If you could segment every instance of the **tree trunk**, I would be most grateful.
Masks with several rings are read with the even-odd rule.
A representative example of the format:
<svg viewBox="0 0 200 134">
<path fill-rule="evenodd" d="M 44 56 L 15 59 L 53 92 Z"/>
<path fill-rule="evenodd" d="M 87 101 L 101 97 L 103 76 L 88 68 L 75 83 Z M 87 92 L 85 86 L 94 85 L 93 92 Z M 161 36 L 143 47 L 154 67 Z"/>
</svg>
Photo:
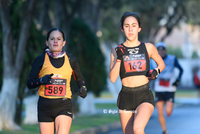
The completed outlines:
<svg viewBox="0 0 200 134">
<path fill-rule="evenodd" d="M 3 33 L 3 62 L 4 66 L 3 71 L 3 83 L 0 96 L 0 130 L 5 129 L 14 130 L 18 130 L 21 128 L 14 122 L 14 118 L 16 110 L 16 101 L 19 85 L 20 75 L 22 71 L 23 64 L 25 51 L 25 48 L 27 44 L 27 39 L 28 39 L 30 23 L 31 23 L 32 14 L 36 0 L 30 0 L 28 4 L 29 4 L 27 10 L 26 9 L 26 14 L 22 23 L 22 25 L 19 38 L 18 50 L 15 56 L 13 56 L 12 45 L 13 40 L 12 31 L 10 19 L 9 6 L 7 5 L 1 6 L 1 21 Z"/>
<path fill-rule="evenodd" d="M 21 128 L 16 124 L 14 123 L 14 119 L 16 107 L 16 100 L 18 89 L 17 91 L 19 84 L 19 78 L 15 78 L 10 77 L 12 78 L 3 78 L 3 82 L 0 97 L 0 130 L 5 129 L 14 130 L 18 130 Z"/>
<path fill-rule="evenodd" d="M 65 34 L 66 44 L 63 49 L 68 53 L 70 52 L 66 49 L 68 48 L 69 34 L 70 29 L 72 20 L 75 14 L 76 13 L 77 13 L 80 8 L 80 6 L 81 0 L 75 0 L 75 1 L 71 3 L 69 2 L 64 1 L 66 0 L 62 0 L 58 3 L 56 4 L 61 4 L 60 7 L 62 10 L 63 16 L 64 14 L 63 18 L 61 18 L 62 23 L 60 27 L 62 27 L 62 29 Z M 67 6 L 71 7 L 71 11 L 69 11 L 67 10 Z"/>
<path fill-rule="evenodd" d="M 88 0 L 84 2 L 82 0 L 81 9 L 79 12 L 80 18 L 82 18 L 90 27 L 94 34 L 96 34 L 97 30 L 98 32 L 99 26 L 99 20 L 98 22 L 100 10 L 101 5 L 101 1 L 99 0 L 94 0 L 96 1 L 90 0 Z"/>
<path fill-rule="evenodd" d="M 64 9 L 63 8 L 65 7 L 65 3 L 62 2 L 64 1 L 58 0 L 60 1 L 54 0 L 54 8 L 53 6 L 54 10 L 54 13 L 53 11 L 54 17 L 55 26 L 53 27 L 61 28 L 61 24 L 64 17 L 64 16 L 63 13 L 64 15 L 63 11 Z M 68 22 L 63 22 L 65 24 Z"/>
<path fill-rule="evenodd" d="M 49 17 L 48 10 L 49 12 L 49 5 L 51 1 L 52 0 L 42 0 L 41 3 L 41 7 L 40 8 L 41 10 L 39 20 L 40 27 L 38 28 L 41 29 L 41 28 L 45 31 L 47 31 L 52 27 L 50 21 L 51 23 L 51 21 Z"/>
</svg>

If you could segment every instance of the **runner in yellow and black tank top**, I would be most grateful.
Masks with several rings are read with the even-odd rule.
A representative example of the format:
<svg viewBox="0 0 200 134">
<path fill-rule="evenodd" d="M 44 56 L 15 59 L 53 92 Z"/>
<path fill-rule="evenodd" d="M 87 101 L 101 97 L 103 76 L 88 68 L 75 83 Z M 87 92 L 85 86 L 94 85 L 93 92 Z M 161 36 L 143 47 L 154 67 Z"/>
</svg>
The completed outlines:
<svg viewBox="0 0 200 134">
<path fill-rule="evenodd" d="M 84 79 L 81 73 L 77 60 L 73 57 L 69 55 L 65 55 L 64 57 L 55 59 L 49 56 L 48 55 L 47 53 L 43 53 L 37 57 L 36 58 L 33 63 L 32 68 L 27 84 L 28 88 L 33 89 L 31 88 L 35 88 L 39 86 L 38 95 L 45 98 L 71 98 L 71 94 L 72 96 L 70 85 L 71 77 L 72 73 L 74 77 L 76 82 L 77 82 L 79 88 L 86 85 L 85 84 Z M 41 84 L 40 79 L 44 76 L 51 73 L 55 74 L 50 78 L 52 78 L 54 82 L 50 84 L 51 85 L 47 84 L 46 87 L 49 89 L 46 89 L 46 96 L 45 93 L 45 85 Z M 61 83 L 56 83 L 55 81 L 56 79 L 60 79 L 58 80 L 64 79 L 64 81 L 61 81 Z M 63 85 L 63 86 L 59 86 L 63 82 L 65 81 L 66 79 L 66 84 Z M 61 88 L 65 85 L 65 90 Z M 53 86 L 53 83 L 56 84 L 57 84 L 57 86 Z M 63 96 L 63 93 L 67 93 L 65 94 Z M 57 89 L 58 87 L 58 91 L 57 93 Z M 48 87 L 51 86 L 53 87 Z"/>
<path fill-rule="evenodd" d="M 40 133 L 69 133 L 71 126 L 73 114 L 72 109 L 71 95 L 72 95 L 70 87 L 71 76 L 73 75 L 79 87 L 78 95 L 84 98 L 87 96 L 87 88 L 86 90 L 84 79 L 82 75 L 77 61 L 74 57 L 67 55 L 65 51 L 62 50 L 66 43 L 64 33 L 59 28 L 54 28 L 49 30 L 47 34 L 46 42 L 47 48 L 44 53 L 35 58 L 34 63 L 33 61 L 32 67 L 28 81 L 27 85 L 29 89 L 39 87 L 38 93 L 39 97 L 38 102 L 37 111 Z"/>
<path fill-rule="evenodd" d="M 42 68 L 39 73 L 39 78 L 41 78 L 48 74 L 50 72 L 54 74 L 51 78 L 51 82 L 50 84 L 40 85 L 38 92 L 38 95 L 43 97 L 46 98 L 71 98 L 72 92 L 71 94 L 70 85 L 71 77 L 72 73 L 72 69 L 67 55 L 65 55 L 64 62 L 63 66 L 62 66 L 59 68 L 55 68 L 51 63 L 49 59 L 49 57 L 46 52 L 45 57 L 44 63 L 42 67 Z"/>
</svg>

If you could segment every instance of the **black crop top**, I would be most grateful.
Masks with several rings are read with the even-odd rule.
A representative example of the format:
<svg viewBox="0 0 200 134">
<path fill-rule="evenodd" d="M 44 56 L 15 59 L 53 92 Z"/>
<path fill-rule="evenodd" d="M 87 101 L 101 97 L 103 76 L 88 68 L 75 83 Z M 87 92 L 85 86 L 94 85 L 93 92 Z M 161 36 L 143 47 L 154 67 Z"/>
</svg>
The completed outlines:
<svg viewBox="0 0 200 134">
<path fill-rule="evenodd" d="M 139 46 L 135 47 L 127 47 L 122 44 L 117 47 L 123 47 L 123 53 L 124 51 L 122 62 L 121 60 L 120 74 L 120 78 L 122 79 L 126 77 L 138 75 L 145 75 L 145 77 L 148 71 L 149 71 L 150 67 L 149 55 L 148 55 L 146 47 L 144 43 L 141 43 Z"/>
</svg>

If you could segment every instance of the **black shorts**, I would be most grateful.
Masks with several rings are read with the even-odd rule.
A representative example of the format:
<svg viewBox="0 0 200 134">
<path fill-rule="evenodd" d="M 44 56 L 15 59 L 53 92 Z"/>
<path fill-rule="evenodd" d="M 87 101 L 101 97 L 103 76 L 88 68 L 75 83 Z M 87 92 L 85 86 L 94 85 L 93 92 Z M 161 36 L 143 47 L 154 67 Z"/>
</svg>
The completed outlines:
<svg viewBox="0 0 200 134">
<path fill-rule="evenodd" d="M 156 102 L 161 101 L 169 101 L 174 103 L 174 93 L 176 92 L 155 92 L 155 100 Z"/>
<path fill-rule="evenodd" d="M 136 110 L 137 107 L 144 102 L 147 102 L 153 105 L 154 107 L 154 97 L 151 90 L 149 88 L 148 84 L 143 85 L 138 87 L 128 87 L 122 86 L 122 90 L 120 92 L 118 96 L 117 103 L 118 108 L 122 110 L 124 110 L 131 111 Z"/>
<path fill-rule="evenodd" d="M 61 98 L 57 99 L 51 99 L 40 97 L 39 96 L 38 105 L 38 122 L 54 122 L 56 117 L 60 115 L 64 115 L 68 116 L 72 118 L 73 114 L 72 113 L 72 106 L 71 99 L 65 99 Z"/>
<path fill-rule="evenodd" d="M 199 91 L 200 89 L 200 85 L 197 85 L 196 87 Z"/>
</svg>

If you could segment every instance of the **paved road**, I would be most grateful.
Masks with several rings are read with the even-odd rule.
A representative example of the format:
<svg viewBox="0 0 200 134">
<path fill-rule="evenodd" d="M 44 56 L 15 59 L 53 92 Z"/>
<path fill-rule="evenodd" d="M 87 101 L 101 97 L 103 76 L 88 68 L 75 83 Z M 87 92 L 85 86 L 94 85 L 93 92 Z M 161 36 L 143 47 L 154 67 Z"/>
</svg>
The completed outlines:
<svg viewBox="0 0 200 134">
<path fill-rule="evenodd" d="M 194 104 L 182 104 L 175 107 L 173 113 L 171 117 L 166 117 L 167 129 L 168 127 L 169 134 L 200 134 L 200 105 Z M 162 130 L 160 126 L 159 122 L 157 118 L 157 109 L 155 109 L 153 114 L 148 123 L 145 129 L 145 133 L 148 134 L 162 134 Z M 103 134 L 123 134 L 121 128 L 118 128 L 106 133 L 100 133 Z"/>
</svg>

